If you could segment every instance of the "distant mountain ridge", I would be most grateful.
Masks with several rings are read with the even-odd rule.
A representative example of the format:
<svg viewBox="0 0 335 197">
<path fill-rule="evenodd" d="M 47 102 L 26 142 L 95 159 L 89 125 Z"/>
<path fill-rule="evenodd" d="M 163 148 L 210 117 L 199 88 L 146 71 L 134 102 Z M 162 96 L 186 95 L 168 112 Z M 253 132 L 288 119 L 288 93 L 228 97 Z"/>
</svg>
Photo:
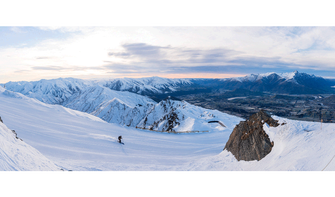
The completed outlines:
<svg viewBox="0 0 335 197">
<path fill-rule="evenodd" d="M 190 114 L 185 117 L 188 112 L 182 109 L 181 106 L 186 107 L 191 111 L 195 107 L 182 101 L 170 101 L 175 96 L 203 92 L 216 92 L 232 90 L 231 94 L 242 95 L 246 96 L 255 94 L 260 95 L 264 92 L 287 94 L 313 94 L 330 93 L 334 92 L 334 81 L 329 80 L 312 75 L 296 72 L 277 74 L 278 73 L 253 74 L 242 77 L 222 79 L 171 79 L 156 77 L 133 79 L 128 78 L 108 80 L 86 80 L 70 78 L 63 78 L 48 80 L 43 80 L 32 82 L 9 82 L 3 85 L 8 90 L 20 93 L 27 96 L 49 104 L 59 104 L 69 108 L 92 114 L 108 122 L 128 126 L 161 131 L 180 131 L 186 129 L 195 129 L 195 127 L 184 127 L 178 125 L 187 120 L 190 123 L 195 120 L 202 122 L 201 118 L 196 118 L 203 113 L 200 109 L 194 114 Z M 169 106 L 163 109 L 162 106 Z"/>
<path fill-rule="evenodd" d="M 157 94 L 157 93 L 162 94 L 177 91 L 175 90 L 183 86 L 188 86 L 192 84 L 192 82 L 188 79 L 172 79 L 157 77 L 148 77 L 146 78 L 122 78 L 99 82 L 100 84 L 113 90 L 122 91 L 127 91 L 135 93 L 144 95 Z"/>
<path fill-rule="evenodd" d="M 47 80 L 43 79 L 39 81 L 28 82 L 24 81 L 16 82 L 9 82 L 3 85 L 8 90 L 21 93 L 22 94 L 32 98 L 36 98 L 36 99 L 49 104 L 60 104 L 64 102 L 68 98 L 74 94 L 83 90 L 91 86 L 93 86 L 93 82 L 91 81 L 79 79 L 69 78 L 60 78 L 56 79 Z"/>
<path fill-rule="evenodd" d="M 10 82 L 3 84 L 8 90 L 14 91 L 50 104 L 60 104 L 76 93 L 81 92 L 90 87 L 98 85 L 117 91 L 125 91 L 152 97 L 158 102 L 168 96 L 174 96 L 206 92 L 206 93 L 213 92 L 240 89 L 244 89 L 257 92 L 265 92 L 285 94 L 310 94 L 335 93 L 335 80 L 331 80 L 305 73 L 300 73 L 296 71 L 289 73 L 279 73 L 251 74 L 244 77 L 240 77 L 220 79 L 201 79 L 197 78 L 183 79 L 172 79 L 157 77 L 135 78 L 123 78 L 107 80 L 86 80 L 70 78 L 63 78 L 48 80 L 43 80 L 31 82 Z"/>
<path fill-rule="evenodd" d="M 274 73 L 259 74 L 257 75 L 253 74 L 242 77 L 234 78 L 222 79 L 222 89 L 232 90 L 239 88 L 247 89 L 252 91 L 263 92 L 279 93 L 286 94 L 310 94 L 331 93 L 335 90 L 330 86 L 334 86 L 334 82 L 317 76 L 304 73 L 300 73 L 297 71 L 290 73 L 284 73 L 280 74 Z"/>
</svg>

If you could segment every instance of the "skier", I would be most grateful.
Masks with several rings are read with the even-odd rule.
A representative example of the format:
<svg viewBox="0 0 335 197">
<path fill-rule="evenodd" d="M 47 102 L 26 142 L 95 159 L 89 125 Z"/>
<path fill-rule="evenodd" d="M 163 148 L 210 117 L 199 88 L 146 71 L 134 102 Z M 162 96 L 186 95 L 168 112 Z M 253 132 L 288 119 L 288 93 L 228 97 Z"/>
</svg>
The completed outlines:
<svg viewBox="0 0 335 197">
<path fill-rule="evenodd" d="M 121 142 L 122 136 L 119 136 L 118 138 L 118 142 L 121 143 L 123 142 Z"/>
</svg>

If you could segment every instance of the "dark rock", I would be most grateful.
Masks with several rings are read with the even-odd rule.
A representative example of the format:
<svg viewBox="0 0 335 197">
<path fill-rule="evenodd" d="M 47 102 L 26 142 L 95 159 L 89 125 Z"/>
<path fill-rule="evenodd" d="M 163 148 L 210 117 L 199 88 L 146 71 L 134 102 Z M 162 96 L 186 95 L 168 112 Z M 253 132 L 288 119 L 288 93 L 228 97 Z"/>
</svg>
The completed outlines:
<svg viewBox="0 0 335 197">
<path fill-rule="evenodd" d="M 3 122 L 3 121 L 0 116 L 0 122 L 4 123 Z"/>
<path fill-rule="evenodd" d="M 23 141 L 22 139 L 17 137 L 17 132 L 16 134 L 15 130 L 13 130 L 11 131 L 15 134 L 15 138 L 20 140 Z"/>
<path fill-rule="evenodd" d="M 240 122 L 234 129 L 224 149 L 232 153 L 238 161 L 242 160 L 249 161 L 256 160 L 260 160 L 270 153 L 274 144 L 273 140 L 272 143 L 263 128 L 263 124 L 266 123 L 272 127 L 276 127 L 279 125 L 277 120 L 275 120 L 265 112 L 262 110 L 257 113 L 250 116 L 248 120 Z"/>
</svg>

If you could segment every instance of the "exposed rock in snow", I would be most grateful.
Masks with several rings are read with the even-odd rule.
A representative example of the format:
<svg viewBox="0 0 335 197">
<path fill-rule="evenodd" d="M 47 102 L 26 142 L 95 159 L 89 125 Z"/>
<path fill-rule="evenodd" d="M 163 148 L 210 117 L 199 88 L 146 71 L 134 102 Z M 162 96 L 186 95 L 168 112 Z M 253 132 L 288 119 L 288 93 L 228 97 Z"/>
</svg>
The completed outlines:
<svg viewBox="0 0 335 197">
<path fill-rule="evenodd" d="M 241 121 L 235 128 L 232 133 L 224 149 L 232 153 L 238 161 L 242 160 L 249 161 L 256 160 L 260 160 L 270 153 L 275 142 L 271 142 L 269 137 L 264 130 L 263 126 L 265 123 L 272 127 L 276 127 L 279 125 L 277 121 L 272 118 L 263 111 L 257 113 L 250 116 L 249 120 L 245 121 Z"/>
</svg>

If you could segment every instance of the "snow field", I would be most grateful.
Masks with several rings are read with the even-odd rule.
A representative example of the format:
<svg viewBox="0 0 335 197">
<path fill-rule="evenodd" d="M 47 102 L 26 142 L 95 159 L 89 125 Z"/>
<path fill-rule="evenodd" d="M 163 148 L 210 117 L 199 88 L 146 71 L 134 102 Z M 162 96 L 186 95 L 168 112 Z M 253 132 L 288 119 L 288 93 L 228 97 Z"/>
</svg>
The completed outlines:
<svg viewBox="0 0 335 197">
<path fill-rule="evenodd" d="M 16 92 L 18 97 L 12 97 L 0 92 L 0 115 L 9 127 L 15 129 L 18 134 L 25 142 L 38 150 L 45 156 L 61 168 L 65 170 L 172 170 L 184 163 L 207 156 L 219 154 L 222 150 L 233 128 L 228 126 L 224 132 L 195 133 L 187 134 L 173 134 L 142 130 L 109 123 L 89 114 L 69 109 L 62 106 L 54 105 L 48 105 L 26 97 Z M 121 145 L 115 140 L 119 134 L 123 136 L 125 145 Z M 235 122 L 236 124 L 240 121 L 236 118 Z M 234 120 L 231 120 L 233 125 Z"/>
</svg>

